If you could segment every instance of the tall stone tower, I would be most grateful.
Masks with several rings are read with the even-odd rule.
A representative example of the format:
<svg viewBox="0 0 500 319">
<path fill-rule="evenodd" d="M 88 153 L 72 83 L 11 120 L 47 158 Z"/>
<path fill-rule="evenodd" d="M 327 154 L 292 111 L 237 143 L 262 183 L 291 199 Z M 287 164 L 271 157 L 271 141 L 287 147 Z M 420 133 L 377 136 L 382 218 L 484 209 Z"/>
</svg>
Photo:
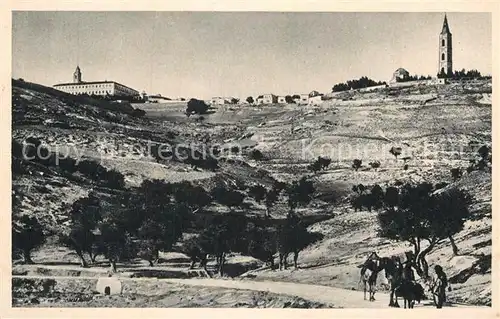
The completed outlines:
<svg viewBox="0 0 500 319">
<path fill-rule="evenodd" d="M 449 28 L 447 18 L 445 13 L 445 15 L 442 30 L 439 37 L 439 66 L 438 73 L 445 73 L 450 76 L 453 72 L 452 59 L 452 35 Z"/>
<path fill-rule="evenodd" d="M 82 74 L 80 69 L 78 65 L 73 75 L 73 83 L 80 83 L 82 82 L 81 78 L 82 80 Z"/>
</svg>

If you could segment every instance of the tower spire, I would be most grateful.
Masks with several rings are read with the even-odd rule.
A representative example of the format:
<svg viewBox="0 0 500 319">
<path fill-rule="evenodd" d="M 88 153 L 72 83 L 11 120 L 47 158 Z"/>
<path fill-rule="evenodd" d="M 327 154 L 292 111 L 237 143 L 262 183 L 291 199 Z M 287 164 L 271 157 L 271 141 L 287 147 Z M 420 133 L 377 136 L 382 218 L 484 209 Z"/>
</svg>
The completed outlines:
<svg viewBox="0 0 500 319">
<path fill-rule="evenodd" d="M 445 13 L 443 25 L 442 29 L 441 34 L 451 34 L 448 23 L 447 18 L 447 17 L 446 13 Z"/>
</svg>

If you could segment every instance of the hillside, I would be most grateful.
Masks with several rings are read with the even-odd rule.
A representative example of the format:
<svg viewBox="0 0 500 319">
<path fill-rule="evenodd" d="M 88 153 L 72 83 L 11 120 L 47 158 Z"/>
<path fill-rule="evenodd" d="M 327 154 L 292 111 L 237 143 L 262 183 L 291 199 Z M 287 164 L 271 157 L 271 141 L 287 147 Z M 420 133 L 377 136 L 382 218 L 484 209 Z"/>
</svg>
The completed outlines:
<svg viewBox="0 0 500 319">
<path fill-rule="evenodd" d="M 316 191 L 314 201 L 298 210 L 308 221 L 309 229 L 325 235 L 322 240 L 306 248 L 299 256 L 300 269 L 279 271 L 262 268 L 249 271 L 257 280 L 272 280 L 324 285 L 349 289 L 359 289 L 359 265 L 373 250 L 383 257 L 402 253 L 410 248 L 403 243 L 385 240 L 377 237 L 376 213 L 354 210 L 347 202 L 353 185 L 391 185 L 396 181 L 427 181 L 432 183 L 445 182 L 470 192 L 474 198 L 471 208 L 474 217 L 455 238 L 460 254 L 454 257 L 449 241 L 444 241 L 429 256 L 429 264 L 443 264 L 453 290 L 449 294 L 452 302 L 491 305 L 491 197 L 491 172 L 474 171 L 453 182 L 450 169 L 458 167 L 465 169 L 481 144 L 491 146 L 491 80 L 462 85 L 430 86 L 415 86 L 404 88 L 385 88 L 372 92 L 349 91 L 336 94 L 319 106 L 221 106 L 200 120 L 195 116 L 188 118 L 183 114 L 186 105 L 141 105 L 111 104 L 77 97 L 35 84 L 13 81 L 12 100 L 12 139 L 19 142 L 35 138 L 53 152 L 67 154 L 73 158 L 97 160 L 104 168 L 124 174 L 124 188 L 115 188 L 77 172 L 68 172 L 62 168 L 24 161 L 14 169 L 12 185 L 17 199 L 14 210 L 37 216 L 51 232 L 56 233 L 66 224 L 71 204 L 92 190 L 104 198 L 117 193 L 132 193 L 145 179 L 162 179 L 170 182 L 190 181 L 209 190 L 221 181 L 235 188 L 256 183 L 270 186 L 277 180 L 290 182 L 305 174 L 313 181 Z M 178 160 L 158 160 L 147 151 L 150 144 L 184 145 L 220 145 L 224 150 L 217 169 L 200 168 Z M 50 242 L 34 254 L 33 261 L 43 263 L 62 262 L 51 258 L 60 257 L 69 263 L 79 261 L 68 249 L 57 248 Z M 264 216 L 265 206 L 247 198 L 244 207 L 237 212 L 248 217 Z M 327 169 L 313 174 L 306 167 L 319 156 L 329 156 L 333 161 Z M 273 219 L 282 219 L 289 208 L 281 197 L 271 213 Z M 265 160 L 252 160 L 247 154 L 254 148 L 262 151 Z M 391 147 L 401 147 L 403 153 L 396 159 L 389 151 Z M 214 205 L 207 208 L 208 214 L 224 212 L 224 208 Z M 233 144 L 243 147 L 242 155 L 234 154 L 229 150 Z M 354 159 L 362 160 L 362 167 L 355 171 L 351 166 Z M 380 160 L 380 168 L 373 169 L 367 163 Z M 237 264 L 240 256 L 231 256 L 228 261 Z M 322 201 L 326 196 L 333 196 L 337 201 Z M 248 267 L 241 272 L 258 267 L 259 263 Z M 147 113 L 142 116 L 141 107 Z"/>
</svg>

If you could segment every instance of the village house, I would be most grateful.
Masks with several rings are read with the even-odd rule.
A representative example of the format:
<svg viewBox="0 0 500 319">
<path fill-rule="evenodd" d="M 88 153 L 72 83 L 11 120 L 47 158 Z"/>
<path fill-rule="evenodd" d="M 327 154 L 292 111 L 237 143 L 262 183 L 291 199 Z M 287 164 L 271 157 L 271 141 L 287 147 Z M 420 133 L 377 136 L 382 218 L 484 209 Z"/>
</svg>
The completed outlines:
<svg viewBox="0 0 500 319">
<path fill-rule="evenodd" d="M 278 103 L 278 98 L 276 95 L 272 94 L 265 94 L 263 95 L 259 95 L 256 100 L 256 104 L 258 105 L 265 104 L 271 104 Z"/>
<path fill-rule="evenodd" d="M 310 97 L 308 100 L 308 105 L 312 106 L 316 106 L 321 104 L 322 102 L 323 104 L 322 95 L 316 95 L 318 96 Z"/>
<path fill-rule="evenodd" d="M 277 96 L 272 94 L 264 94 L 263 97 L 263 103 L 266 104 L 270 104 L 277 103 Z"/>
<path fill-rule="evenodd" d="M 144 100 L 147 102 L 152 103 L 166 103 L 170 101 L 172 101 L 172 99 L 165 97 L 160 94 L 148 95 L 147 94 L 144 96 Z"/>
<path fill-rule="evenodd" d="M 296 103 L 299 104 L 308 104 L 309 98 L 309 94 L 300 94 L 300 97 Z"/>
<path fill-rule="evenodd" d="M 212 97 L 210 101 L 210 104 L 215 105 L 221 105 L 228 104 L 232 104 L 232 102 L 234 98 L 232 97 Z"/>
<path fill-rule="evenodd" d="M 286 101 L 286 97 L 284 96 L 278 96 L 278 98 L 277 103 L 282 104 L 284 104 L 288 103 Z"/>
</svg>

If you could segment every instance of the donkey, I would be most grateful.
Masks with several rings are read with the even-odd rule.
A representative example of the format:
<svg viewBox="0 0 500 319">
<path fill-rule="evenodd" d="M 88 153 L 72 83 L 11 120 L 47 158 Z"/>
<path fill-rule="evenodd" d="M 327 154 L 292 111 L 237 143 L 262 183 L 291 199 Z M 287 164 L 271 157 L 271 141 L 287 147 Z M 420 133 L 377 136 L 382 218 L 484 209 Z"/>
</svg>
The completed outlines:
<svg viewBox="0 0 500 319">
<path fill-rule="evenodd" d="M 368 268 L 362 268 L 361 271 L 361 276 L 359 280 L 363 282 L 364 290 L 364 300 L 366 300 L 367 285 L 368 285 L 369 299 L 369 301 L 374 301 L 375 290 L 374 288 L 376 283 L 378 272 L 372 270 Z"/>
<path fill-rule="evenodd" d="M 369 297 L 369 301 L 374 301 L 375 287 L 378 275 L 378 274 L 383 268 L 380 257 L 373 251 L 368 258 L 363 264 L 357 267 L 361 268 L 360 275 L 360 283 L 362 280 L 364 287 L 364 300 L 366 300 L 366 295 L 367 287 L 368 285 Z"/>
<path fill-rule="evenodd" d="M 365 262 L 359 267 L 362 268 L 361 272 L 362 278 L 360 279 L 366 278 L 365 283 L 365 291 L 366 289 L 366 283 L 368 283 L 370 291 L 372 290 L 376 283 L 379 271 L 383 270 L 385 271 L 385 275 L 388 280 L 390 284 L 390 300 L 389 307 L 400 307 L 397 301 L 397 297 L 394 299 L 394 291 L 399 284 L 401 280 L 401 276 L 402 268 L 400 260 L 398 257 L 380 257 L 376 252 L 372 252 Z M 366 270 L 370 270 L 372 274 L 369 276 L 365 275 Z M 374 291 L 370 298 L 370 301 L 374 300 Z"/>
<path fill-rule="evenodd" d="M 412 309 L 414 307 L 415 301 L 419 302 L 426 299 L 423 287 L 419 284 L 415 282 L 407 281 L 403 281 L 395 290 L 395 295 L 398 296 L 403 297 L 405 310 L 408 303 L 408 309 Z"/>
</svg>

